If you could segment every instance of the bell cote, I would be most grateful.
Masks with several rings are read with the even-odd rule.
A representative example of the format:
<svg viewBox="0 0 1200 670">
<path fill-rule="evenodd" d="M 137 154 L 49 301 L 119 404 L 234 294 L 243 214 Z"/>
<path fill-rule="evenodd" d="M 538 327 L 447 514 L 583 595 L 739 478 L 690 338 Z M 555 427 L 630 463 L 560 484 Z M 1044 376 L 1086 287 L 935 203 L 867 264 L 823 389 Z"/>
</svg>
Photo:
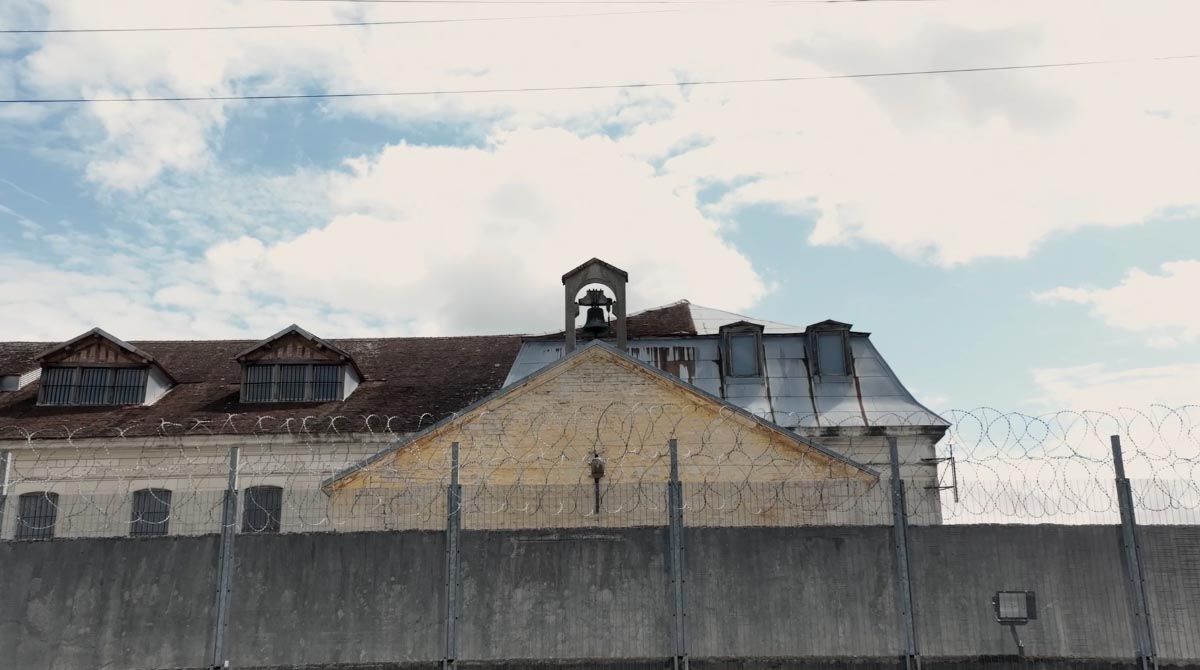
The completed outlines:
<svg viewBox="0 0 1200 670">
<path fill-rule="evenodd" d="M 597 258 L 593 258 L 563 275 L 565 319 L 565 346 L 564 353 L 568 354 L 574 350 L 577 338 L 576 320 L 581 306 L 587 308 L 587 322 L 581 330 L 583 334 L 594 338 L 608 335 L 610 331 L 615 335 L 617 348 L 623 351 L 627 350 L 626 309 L 626 285 L 629 277 L 626 272 Z M 579 293 L 588 285 L 601 285 L 612 293 L 612 298 L 605 296 L 603 291 L 592 289 L 580 298 Z M 608 315 L 614 317 L 610 323 Z"/>
</svg>

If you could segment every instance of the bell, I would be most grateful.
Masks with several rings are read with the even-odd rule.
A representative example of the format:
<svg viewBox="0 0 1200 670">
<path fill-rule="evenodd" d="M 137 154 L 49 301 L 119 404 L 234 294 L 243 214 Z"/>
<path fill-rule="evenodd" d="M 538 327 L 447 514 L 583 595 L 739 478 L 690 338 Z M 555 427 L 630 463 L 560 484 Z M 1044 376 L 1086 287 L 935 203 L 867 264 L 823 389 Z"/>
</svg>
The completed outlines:
<svg viewBox="0 0 1200 670">
<path fill-rule="evenodd" d="M 599 306 L 592 306 L 588 308 L 585 322 L 581 329 L 584 334 L 593 338 L 601 336 L 607 333 L 609 328 L 604 312 L 603 308 Z"/>
</svg>

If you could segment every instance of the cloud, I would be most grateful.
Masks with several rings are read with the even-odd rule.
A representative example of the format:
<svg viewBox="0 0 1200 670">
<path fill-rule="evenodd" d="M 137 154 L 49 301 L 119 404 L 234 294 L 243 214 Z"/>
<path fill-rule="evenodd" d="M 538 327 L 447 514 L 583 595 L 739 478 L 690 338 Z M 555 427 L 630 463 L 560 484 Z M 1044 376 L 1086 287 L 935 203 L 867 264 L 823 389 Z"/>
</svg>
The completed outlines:
<svg viewBox="0 0 1200 670">
<path fill-rule="evenodd" d="M 144 246 L 119 253 L 113 239 L 73 236 L 63 254 L 90 259 L 86 267 L 68 269 L 11 258 L 16 270 L 0 282 L 0 310 L 28 316 L 8 337 L 63 339 L 98 324 L 123 337 L 177 337 L 262 336 L 295 321 L 324 336 L 433 335 L 538 331 L 561 327 L 561 274 L 589 257 L 599 256 L 629 271 L 631 310 L 686 298 L 739 311 L 753 306 L 768 289 L 748 260 L 721 236 L 721 222 L 702 214 L 690 192 L 657 175 L 652 165 L 624 154 L 615 141 L 599 134 L 584 139 L 562 129 L 501 132 L 482 147 L 393 145 L 349 162 L 345 169 L 320 178 L 305 176 L 300 182 L 324 185 L 330 213 L 324 221 L 301 232 L 262 230 L 209 243 L 203 253 L 147 252 Z M 235 208 L 254 188 L 230 190 L 225 208 Z"/>
<path fill-rule="evenodd" d="M 1116 410 L 1122 408 L 1146 408 L 1156 404 L 1174 407 L 1200 404 L 1200 388 L 1196 385 L 1200 375 L 1200 364 L 1182 363 L 1173 365 L 1116 369 L 1102 362 L 1080 366 L 1033 370 L 1033 379 L 1039 393 L 1037 403 L 1048 409 L 1093 410 Z"/>
<path fill-rule="evenodd" d="M 1193 307 L 1200 292 L 1200 260 L 1182 260 L 1162 264 L 1160 274 L 1152 274 L 1139 269 L 1130 270 L 1118 285 L 1108 288 L 1094 288 L 1060 287 L 1034 295 L 1036 300 L 1049 303 L 1066 302 L 1090 306 L 1093 315 L 1112 327 L 1148 335 L 1147 344 L 1161 348 L 1172 348 L 1182 343 L 1200 341 L 1200 313 Z"/>
<path fill-rule="evenodd" d="M 352 161 L 352 170 L 333 190 L 336 213 L 328 224 L 288 240 L 268 243 L 247 236 L 211 248 L 206 256 L 210 275 L 227 290 L 239 288 L 294 303 L 304 301 L 407 324 L 410 331 L 424 333 L 520 332 L 559 325 L 560 274 L 591 256 L 600 256 L 631 272 L 631 310 L 685 297 L 738 310 L 753 305 L 767 289 L 747 259 L 720 237 L 720 223 L 701 214 L 689 193 L 678 193 L 644 162 L 625 156 L 614 142 L 602 136 L 582 138 L 561 130 L 503 132 L 482 148 L 393 145 L 374 156 Z"/>
<path fill-rule="evenodd" d="M 1197 212 L 1200 166 L 1188 158 L 1200 152 L 1200 89 L 1178 85 L 1195 77 L 1196 61 L 1159 61 L 1085 68 L 738 86 L 358 99 L 323 103 L 331 115 L 363 116 L 402 125 L 461 123 L 474 138 L 514 129 L 560 127 L 584 137 L 600 130 L 626 138 L 621 148 L 656 165 L 681 188 L 724 187 L 710 215 L 731 217 L 746 207 L 767 205 L 813 217 L 812 245 L 876 243 L 913 260 L 949 266 L 989 257 L 1024 257 L 1046 238 L 1088 226 L 1125 226 L 1152 219 L 1171 207 Z M 60 35 L 46 38 L 21 59 L 16 77 L 21 90 L 39 94 L 221 94 L 238 92 L 432 90 L 879 72 L 1168 55 L 1191 52 L 1200 8 L 1193 2 L 1161 2 L 1150 6 L 1065 2 L 875 4 L 871 6 L 693 7 L 662 13 L 414 26 L 170 34 Z M 90 162 L 86 174 L 105 189 L 143 189 L 166 172 L 205 170 L 224 124 L 248 104 L 91 105 L 72 117 Z M 45 21 L 60 26 L 274 23 L 398 18 L 396 7 L 288 6 L 230 0 L 188 5 L 128 2 L 112 6 L 76 0 L 54 4 Z M 526 12 L 545 15 L 544 8 L 406 7 L 402 18 L 466 18 Z M 287 115 L 286 107 L 254 102 L 255 108 Z"/>
</svg>

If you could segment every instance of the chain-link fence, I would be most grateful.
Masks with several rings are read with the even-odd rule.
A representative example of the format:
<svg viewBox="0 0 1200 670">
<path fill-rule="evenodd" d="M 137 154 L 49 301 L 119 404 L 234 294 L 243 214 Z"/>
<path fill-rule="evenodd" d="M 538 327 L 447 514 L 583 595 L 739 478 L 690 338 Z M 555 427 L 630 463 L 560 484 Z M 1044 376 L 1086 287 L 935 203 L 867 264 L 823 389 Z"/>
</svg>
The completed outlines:
<svg viewBox="0 0 1200 670">
<path fill-rule="evenodd" d="M 1114 412 L 1064 411 L 1040 416 L 984 409 L 946 411 L 949 428 L 895 418 L 886 426 L 826 426 L 790 432 L 763 419 L 735 412 L 715 413 L 692 407 L 613 404 L 527 412 L 494 411 L 448 418 L 412 435 L 391 432 L 387 417 L 325 417 L 277 422 L 268 417 L 231 416 L 223 423 L 174 421 L 99 429 L 23 431 L 19 425 L 0 426 L 0 447 L 5 453 L 5 504 L 0 531 L 5 539 L 219 533 L 234 446 L 240 532 L 358 531 L 444 528 L 448 511 L 446 492 L 453 476 L 450 445 L 460 444 L 461 513 L 465 528 L 614 527 L 664 525 L 669 439 L 676 439 L 685 523 L 696 526 L 883 525 L 891 524 L 889 437 L 896 439 L 899 473 L 908 487 L 908 516 L 913 524 L 1010 523 L 1119 523 L 1111 435 L 1121 438 L 1139 522 L 1147 524 L 1196 524 L 1200 516 L 1200 407 L 1154 407 Z"/>
</svg>

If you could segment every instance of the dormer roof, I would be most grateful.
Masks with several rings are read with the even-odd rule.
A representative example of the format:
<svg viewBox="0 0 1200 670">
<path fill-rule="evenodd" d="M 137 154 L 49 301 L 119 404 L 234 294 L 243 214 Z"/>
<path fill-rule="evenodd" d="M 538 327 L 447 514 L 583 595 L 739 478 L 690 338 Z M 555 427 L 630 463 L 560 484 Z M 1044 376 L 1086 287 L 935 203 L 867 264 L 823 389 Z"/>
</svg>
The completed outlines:
<svg viewBox="0 0 1200 670">
<path fill-rule="evenodd" d="M 271 349 L 281 342 L 297 338 L 317 350 L 328 354 L 332 358 L 344 363 L 350 364 L 360 379 L 365 379 L 353 357 L 343 349 L 334 344 L 315 335 L 295 324 L 291 324 L 274 334 L 239 352 L 234 359 L 243 364 L 252 361 L 258 353 Z"/>
<path fill-rule="evenodd" d="M 65 363 L 69 364 L 87 363 L 92 364 L 101 363 L 137 363 L 147 365 L 153 365 L 163 372 L 172 383 L 177 383 L 170 371 L 158 362 L 152 354 L 118 338 L 98 327 L 96 327 L 78 336 L 42 352 L 34 359 L 41 365 Z M 119 355 L 115 356 L 107 356 L 95 349 L 98 343 L 105 343 L 110 350 L 115 348 Z"/>
<path fill-rule="evenodd" d="M 829 319 L 807 326 L 807 330 L 849 330 L 852 328 L 852 324 L 837 321 L 832 319 Z"/>
</svg>

